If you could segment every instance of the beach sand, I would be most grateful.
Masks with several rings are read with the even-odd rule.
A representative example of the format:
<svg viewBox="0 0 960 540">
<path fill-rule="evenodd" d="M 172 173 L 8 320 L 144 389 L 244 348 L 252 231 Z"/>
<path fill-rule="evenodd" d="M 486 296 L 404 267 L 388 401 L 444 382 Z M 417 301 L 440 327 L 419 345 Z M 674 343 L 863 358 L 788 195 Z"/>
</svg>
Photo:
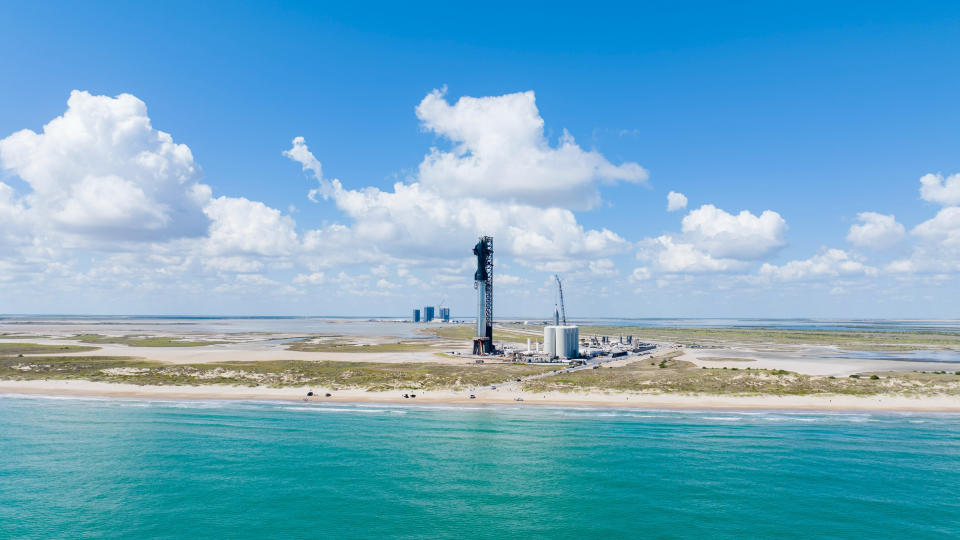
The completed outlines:
<svg viewBox="0 0 960 540">
<path fill-rule="evenodd" d="M 960 412 L 960 396 L 926 396 L 919 398 L 896 395 L 879 395 L 866 397 L 839 395 L 791 396 L 760 395 L 748 396 L 617 393 L 532 393 L 501 387 L 495 391 L 489 388 L 459 391 L 447 390 L 401 390 L 381 392 L 310 387 L 279 388 L 243 387 L 214 385 L 198 386 L 144 386 L 69 380 L 44 381 L 0 381 L 0 394 L 39 394 L 53 396 L 93 396 L 162 399 L 284 400 L 335 403 L 383 403 L 417 405 L 503 405 L 682 409 L 842 410 Z M 404 399 L 403 393 L 416 394 L 416 398 Z M 307 391 L 314 391 L 315 397 L 306 398 Z M 477 399 L 468 398 L 472 392 Z M 523 402 L 514 401 L 519 396 Z M 323 397 L 328 392 L 332 397 Z"/>
</svg>

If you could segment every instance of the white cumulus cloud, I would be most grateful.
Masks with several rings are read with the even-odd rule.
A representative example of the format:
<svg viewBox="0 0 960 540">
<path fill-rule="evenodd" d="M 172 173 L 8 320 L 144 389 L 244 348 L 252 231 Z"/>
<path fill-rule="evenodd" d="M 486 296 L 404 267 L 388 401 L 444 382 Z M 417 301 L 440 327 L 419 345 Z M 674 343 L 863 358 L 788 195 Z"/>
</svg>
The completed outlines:
<svg viewBox="0 0 960 540">
<path fill-rule="evenodd" d="M 320 184 L 319 193 L 325 198 L 329 198 L 353 221 L 349 226 L 338 225 L 328 230 L 308 232 L 308 247 L 327 245 L 335 238 L 343 245 L 371 245 L 395 256 L 448 256 L 458 253 L 479 234 L 491 234 L 497 239 L 495 249 L 500 253 L 540 260 L 557 260 L 573 256 L 615 252 L 627 248 L 627 241 L 609 229 L 587 230 L 578 223 L 572 211 L 559 207 L 541 207 L 504 200 L 484 198 L 486 192 L 481 191 L 472 196 L 452 196 L 435 185 L 419 181 L 395 183 L 391 192 L 372 187 L 356 190 L 345 189 L 339 180 L 316 177 Z M 296 138 L 286 155 L 310 170 L 306 165 L 317 161 L 301 138 Z"/>
<path fill-rule="evenodd" d="M 205 234 L 208 222 L 202 208 L 210 198 L 210 188 L 199 183 L 200 171 L 188 146 L 175 143 L 169 134 L 153 129 L 144 103 L 132 95 L 122 94 L 113 98 L 73 90 L 67 103 L 67 112 L 45 124 L 40 134 L 26 128 L 0 140 L 0 166 L 24 180 L 32 190 L 22 198 L 31 212 L 43 218 L 34 220 L 35 224 L 54 227 L 70 233 L 111 240 L 157 240 Z"/>
<path fill-rule="evenodd" d="M 670 212 L 680 210 L 686 208 L 688 203 L 687 197 L 681 193 L 672 191 L 670 191 L 667 196 L 667 211 Z"/>
<path fill-rule="evenodd" d="M 858 214 L 857 219 L 861 222 L 851 226 L 846 238 L 851 243 L 859 247 L 879 250 L 888 248 L 900 242 L 905 236 L 905 229 L 903 225 L 897 222 L 894 215 L 886 215 L 873 212 L 863 212 Z"/>
<path fill-rule="evenodd" d="M 712 257 L 742 260 L 755 260 L 769 255 L 785 245 L 786 221 L 776 212 L 767 210 L 757 216 L 745 210 L 736 215 L 731 214 L 710 204 L 706 204 L 690 212 L 682 219 L 682 230 L 686 239 Z"/>
<path fill-rule="evenodd" d="M 726 258 L 717 258 L 689 243 L 678 240 L 668 235 L 661 236 L 644 242 L 638 254 L 638 258 L 651 261 L 659 271 L 670 273 L 694 273 L 727 272 L 745 269 L 747 264 L 737 260 Z"/>
<path fill-rule="evenodd" d="M 960 173 L 945 177 L 941 174 L 927 174 L 920 178 L 921 186 L 920 191 L 922 199 L 930 202 L 934 202 L 945 206 L 960 205 Z"/>
<path fill-rule="evenodd" d="M 245 198 L 236 198 L 221 196 L 211 201 L 204 210 L 212 221 L 209 233 L 209 244 L 211 251 L 218 253 L 250 253 L 268 256 L 288 254 L 297 247 L 297 237 L 294 220 L 277 210 L 257 201 L 251 201 Z"/>
<path fill-rule="evenodd" d="M 929 174 L 921 178 L 921 195 L 926 200 L 946 205 L 954 204 L 940 209 L 935 216 L 917 225 L 909 233 L 914 240 L 910 256 L 906 258 L 895 260 L 887 264 L 886 268 L 889 272 L 903 275 L 917 273 L 934 274 L 943 273 L 950 274 L 960 271 L 960 206 L 956 206 L 960 201 L 960 174 L 944 178 L 940 175 Z"/>
<path fill-rule="evenodd" d="M 948 207 L 942 209 L 932 218 L 916 226 L 911 232 L 915 236 L 925 241 L 940 244 L 945 247 L 960 247 L 960 207 Z"/>
<path fill-rule="evenodd" d="M 615 166 L 597 151 L 584 151 L 565 130 L 555 147 L 544 136 L 544 122 L 539 113 L 533 91 L 488 97 L 461 97 L 454 105 L 447 102 L 444 90 L 434 90 L 423 99 L 415 111 L 424 128 L 452 142 L 454 146 L 449 152 L 434 147 L 419 166 L 419 181 L 426 187 L 445 196 L 517 201 L 534 206 L 562 206 L 575 209 L 595 207 L 601 200 L 596 183 L 623 181 L 644 182 L 649 175 L 640 165 L 630 162 Z"/>
<path fill-rule="evenodd" d="M 865 275 L 872 276 L 877 274 L 877 270 L 856 259 L 845 251 L 838 249 L 828 249 L 807 259 L 792 261 L 780 266 L 772 265 L 767 263 L 763 264 L 759 271 L 761 276 L 783 281 L 795 281 L 826 277 Z"/>
<path fill-rule="evenodd" d="M 0 181 L 0 245 L 21 244 L 29 242 L 30 238 L 29 225 L 27 221 L 27 210 L 22 201 L 18 199 L 12 187 Z"/>
</svg>

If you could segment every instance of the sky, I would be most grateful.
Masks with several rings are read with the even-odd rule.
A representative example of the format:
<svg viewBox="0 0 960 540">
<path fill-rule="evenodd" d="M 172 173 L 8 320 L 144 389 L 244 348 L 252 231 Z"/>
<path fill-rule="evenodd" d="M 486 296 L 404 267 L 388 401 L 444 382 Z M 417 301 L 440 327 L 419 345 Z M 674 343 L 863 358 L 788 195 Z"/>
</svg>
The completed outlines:
<svg viewBox="0 0 960 540">
<path fill-rule="evenodd" d="M 569 4 L 336 3 L 94 2 L 76 4 L 5 2 L 0 20 L 0 313 L 405 316 L 415 307 L 445 303 L 455 318 L 474 316 L 471 248 L 482 233 L 495 237 L 495 316 L 543 318 L 554 312 L 554 273 L 562 278 L 570 317 L 784 317 L 957 318 L 960 290 L 960 4 L 949 2 L 884 3 L 656 2 Z"/>
</svg>

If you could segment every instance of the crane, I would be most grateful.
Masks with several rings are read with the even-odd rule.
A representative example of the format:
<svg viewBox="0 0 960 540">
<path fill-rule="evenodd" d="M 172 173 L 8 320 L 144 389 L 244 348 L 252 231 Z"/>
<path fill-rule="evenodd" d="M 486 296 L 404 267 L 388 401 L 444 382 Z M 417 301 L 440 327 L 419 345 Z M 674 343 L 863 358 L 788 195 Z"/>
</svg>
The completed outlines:
<svg viewBox="0 0 960 540">
<path fill-rule="evenodd" d="M 564 303 L 562 285 L 559 275 L 555 274 L 555 279 L 557 284 L 559 297 L 559 305 L 561 313 L 562 325 L 567 326 Z"/>
</svg>

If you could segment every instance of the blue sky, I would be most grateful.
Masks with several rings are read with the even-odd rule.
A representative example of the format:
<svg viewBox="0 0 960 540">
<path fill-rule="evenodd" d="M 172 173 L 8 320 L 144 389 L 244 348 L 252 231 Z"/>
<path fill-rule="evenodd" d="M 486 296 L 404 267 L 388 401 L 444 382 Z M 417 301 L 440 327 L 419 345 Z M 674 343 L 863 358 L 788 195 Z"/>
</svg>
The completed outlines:
<svg viewBox="0 0 960 540">
<path fill-rule="evenodd" d="M 553 310 L 548 278 L 555 269 L 568 280 L 570 312 L 584 316 L 776 316 L 955 317 L 960 259 L 959 179 L 960 167 L 960 7 L 953 3 L 851 4 L 807 3 L 691 3 L 556 5 L 332 5 L 192 3 L 47 5 L 7 4 L 0 20 L 0 182 L 9 187 L 0 238 L 0 312 L 400 315 L 448 295 L 455 315 L 471 315 L 474 298 L 466 265 L 471 239 L 484 228 L 472 222 L 450 225 L 460 204 L 514 213 L 497 222 L 498 284 L 497 313 L 538 317 Z M 607 179 L 595 168 L 572 180 L 576 188 L 555 190 L 549 166 L 518 192 L 509 178 L 493 193 L 470 194 L 465 170 L 434 169 L 432 182 L 420 177 L 431 147 L 466 166 L 451 136 L 474 129 L 499 138 L 501 126 L 532 109 L 543 124 L 543 139 L 531 143 L 556 150 L 566 129 L 589 164 L 597 156 L 612 167 L 634 164 L 646 170 L 646 181 L 624 169 Z M 185 176 L 159 178 L 171 168 L 131 169 L 128 162 L 150 147 L 159 130 L 190 150 Z M 396 206 L 395 182 L 429 188 L 419 202 L 445 201 L 437 231 L 409 228 Z M 84 130 L 121 128 L 124 114 L 149 119 L 151 127 L 128 143 L 91 147 Z M 320 180 L 284 153 L 299 136 L 322 167 Z M 456 121 L 461 97 L 475 98 L 498 109 Z M 349 200 L 370 187 L 381 190 L 382 200 L 350 214 Z M 568 212 L 584 236 L 550 224 L 554 209 Z M 342 195 L 308 200 L 308 191 L 337 179 Z M 418 115 L 416 108 L 439 88 L 445 109 Z M 485 158 L 504 166 L 530 157 L 515 150 Z M 921 176 L 940 173 L 942 189 L 921 194 Z M 666 212 L 669 191 L 685 194 L 687 208 Z M 44 126 L 63 114 L 74 120 L 59 133 Z M 613 233 L 602 247 L 587 239 L 591 230 Z M 599 202 L 576 204 L 585 191 L 599 191 Z M 135 96 L 145 109 L 114 100 L 123 93 Z M 546 234 L 549 245 L 540 250 L 522 248 Z M 193 184 L 209 187 L 209 194 L 184 195 Z M 9 138 L 23 129 L 39 134 L 35 139 Z M 107 109 L 116 125 L 95 124 Z M 851 241 L 851 226 L 867 226 L 862 235 Z M 533 102 L 508 98 L 532 90 Z M 72 90 L 88 92 L 67 106 Z"/>
</svg>

